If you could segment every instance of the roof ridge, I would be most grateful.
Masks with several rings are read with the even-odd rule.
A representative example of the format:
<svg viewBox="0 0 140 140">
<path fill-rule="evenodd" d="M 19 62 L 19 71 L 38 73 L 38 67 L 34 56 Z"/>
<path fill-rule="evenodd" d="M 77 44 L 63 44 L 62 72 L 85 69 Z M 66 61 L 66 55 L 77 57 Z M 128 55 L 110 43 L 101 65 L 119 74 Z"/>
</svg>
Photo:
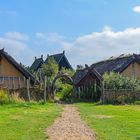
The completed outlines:
<svg viewBox="0 0 140 140">
<path fill-rule="evenodd" d="M 62 54 L 64 53 L 58 53 L 56 54 L 49 55 L 49 57 Z"/>
<path fill-rule="evenodd" d="M 104 62 L 113 61 L 119 59 L 121 59 L 133 56 L 134 54 L 135 53 L 132 54 L 125 54 L 127 55 L 122 54 L 118 56 L 114 57 L 111 58 L 111 57 L 107 59 L 99 61 L 96 62 L 91 65 L 102 63 Z M 125 56 L 120 56 L 123 55 Z"/>
</svg>

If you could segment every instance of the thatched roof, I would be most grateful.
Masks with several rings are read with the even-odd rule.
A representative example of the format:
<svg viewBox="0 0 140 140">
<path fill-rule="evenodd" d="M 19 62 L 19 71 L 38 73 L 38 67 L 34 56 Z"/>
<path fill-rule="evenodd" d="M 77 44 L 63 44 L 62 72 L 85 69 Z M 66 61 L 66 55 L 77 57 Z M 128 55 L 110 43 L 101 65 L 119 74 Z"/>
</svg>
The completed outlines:
<svg viewBox="0 0 140 140">
<path fill-rule="evenodd" d="M 47 64 L 49 59 L 51 58 L 55 58 L 54 59 L 58 65 L 60 69 L 61 68 L 64 67 L 68 69 L 72 69 L 72 68 L 68 60 L 65 55 L 65 51 L 61 52 L 63 53 L 60 53 L 52 55 L 48 55 L 47 59 L 45 61 L 46 65 Z"/>
<path fill-rule="evenodd" d="M 140 55 L 136 54 L 131 54 L 127 55 L 121 55 L 118 57 L 112 57 L 106 60 L 95 63 L 90 66 L 93 68 L 94 68 L 102 75 L 106 72 L 110 72 L 112 71 L 121 73 L 123 71 L 133 62 L 135 62 L 140 63 Z"/>
<path fill-rule="evenodd" d="M 104 80 L 103 79 L 101 75 L 97 72 L 95 68 L 87 68 L 89 67 L 82 69 L 81 70 L 77 70 L 72 78 L 73 80 L 74 85 L 76 85 L 84 78 L 89 74 L 96 76 L 96 78 L 100 81 Z"/>
<path fill-rule="evenodd" d="M 0 57 L 2 57 L 6 58 L 8 62 L 12 64 L 17 70 L 23 74 L 24 77 L 25 75 L 25 78 L 29 79 L 30 77 L 31 82 L 35 82 L 35 79 L 33 75 L 19 64 L 17 63 L 15 59 L 6 52 L 5 53 L 4 49 L 1 49 L 0 52 Z"/>
<path fill-rule="evenodd" d="M 31 66 L 31 70 L 32 69 L 36 71 L 40 68 L 41 68 L 42 64 L 47 64 L 49 59 L 51 58 L 55 58 L 54 59 L 58 65 L 60 70 L 62 67 L 69 69 L 73 69 L 72 68 L 68 60 L 65 55 L 65 51 L 64 51 L 61 53 L 51 55 L 47 55 L 47 58 L 44 62 L 43 57 L 43 56 L 40 58 L 35 58 L 35 60 Z"/>
<path fill-rule="evenodd" d="M 31 70 L 32 69 L 36 71 L 41 67 L 44 62 L 43 58 L 42 57 L 40 58 L 35 58 L 35 60 L 31 66 Z"/>
</svg>

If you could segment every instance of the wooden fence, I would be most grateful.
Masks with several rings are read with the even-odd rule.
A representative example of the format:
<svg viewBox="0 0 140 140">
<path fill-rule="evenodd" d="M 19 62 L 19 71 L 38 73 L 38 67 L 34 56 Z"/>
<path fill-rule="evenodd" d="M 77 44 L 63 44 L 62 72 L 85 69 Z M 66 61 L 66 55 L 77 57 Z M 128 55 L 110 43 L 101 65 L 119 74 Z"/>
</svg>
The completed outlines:
<svg viewBox="0 0 140 140">
<path fill-rule="evenodd" d="M 10 89 L 8 90 L 13 89 L 18 89 L 23 88 L 27 86 L 27 79 L 24 77 L 0 77 L 0 87 Z"/>
<path fill-rule="evenodd" d="M 0 89 L 5 90 L 7 90 L 9 94 L 11 97 L 15 95 L 25 100 L 35 100 L 39 101 L 40 100 L 44 100 L 46 103 L 46 99 L 48 95 L 47 96 L 46 86 L 47 88 L 46 81 L 46 75 L 44 78 L 45 80 L 43 82 L 45 83 L 40 83 L 40 85 L 31 85 L 30 83 L 30 79 L 27 79 L 23 77 L 0 77 Z"/>
<path fill-rule="evenodd" d="M 104 89 L 102 99 L 104 103 L 123 103 L 121 104 L 125 103 L 129 103 L 133 102 L 137 100 L 140 100 L 140 91 L 135 91 L 131 89 L 126 89 L 116 90 L 108 89 Z"/>
</svg>

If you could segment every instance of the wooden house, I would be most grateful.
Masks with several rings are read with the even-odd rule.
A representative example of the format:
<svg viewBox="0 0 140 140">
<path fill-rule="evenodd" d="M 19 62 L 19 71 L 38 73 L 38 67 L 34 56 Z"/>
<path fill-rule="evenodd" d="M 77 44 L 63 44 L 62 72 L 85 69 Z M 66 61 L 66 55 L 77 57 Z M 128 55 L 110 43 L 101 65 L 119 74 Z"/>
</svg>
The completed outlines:
<svg viewBox="0 0 140 140">
<path fill-rule="evenodd" d="M 140 79 L 140 55 L 136 54 L 128 55 L 126 55 L 123 54 L 118 57 L 112 57 L 106 60 L 105 60 L 92 64 L 91 67 L 94 68 L 102 75 L 106 72 L 116 72 L 121 74 L 125 76 L 132 77 L 134 77 Z"/>
<path fill-rule="evenodd" d="M 65 55 L 65 51 L 61 52 L 63 53 L 60 53 L 52 55 L 47 55 L 47 57 L 45 61 L 43 60 L 43 56 L 40 57 L 42 58 L 36 58 L 35 56 L 35 60 L 31 66 L 31 70 L 32 68 L 35 72 L 36 71 L 40 68 L 41 68 L 42 64 L 47 64 L 49 59 L 50 58 L 54 58 L 54 59 L 58 65 L 59 67 L 59 71 L 62 67 L 68 69 L 72 69 L 72 67 L 69 62 L 66 56 Z"/>
<path fill-rule="evenodd" d="M 7 52 L 4 51 L 4 49 L 1 49 L 0 52 L 0 85 L 10 89 L 15 89 L 24 87 L 26 80 L 26 79 L 30 79 L 31 84 L 33 84 L 35 81 L 35 79 L 31 73 L 29 72 L 19 64 L 16 62 L 14 58 L 10 56 Z"/>
<path fill-rule="evenodd" d="M 73 77 L 72 77 L 75 90 L 74 93 L 77 95 L 75 96 L 80 98 L 82 96 L 79 94 L 84 93 L 86 97 L 86 93 L 87 94 L 91 93 L 89 97 L 87 98 L 93 98 L 95 92 L 97 92 L 97 87 L 100 87 L 101 89 L 103 79 L 101 75 L 97 72 L 95 68 L 89 68 L 87 65 L 86 68 L 79 70 L 76 71 Z"/>
<path fill-rule="evenodd" d="M 41 55 L 41 58 L 36 58 L 35 56 L 35 59 L 32 65 L 31 66 L 31 70 L 32 68 L 35 72 L 36 71 L 40 68 L 42 68 L 40 67 L 44 64 L 43 55 Z"/>
</svg>

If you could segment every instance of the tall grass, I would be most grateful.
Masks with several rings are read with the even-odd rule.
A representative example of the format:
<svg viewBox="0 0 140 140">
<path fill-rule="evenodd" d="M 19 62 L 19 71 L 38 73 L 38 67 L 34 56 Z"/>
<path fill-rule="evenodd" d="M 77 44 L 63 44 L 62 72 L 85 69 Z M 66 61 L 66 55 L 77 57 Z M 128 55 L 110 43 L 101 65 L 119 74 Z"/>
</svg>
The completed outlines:
<svg viewBox="0 0 140 140">
<path fill-rule="evenodd" d="M 2 90 L 1 88 L 0 93 L 0 104 L 5 104 L 9 103 L 8 92 L 6 90 Z"/>
</svg>

